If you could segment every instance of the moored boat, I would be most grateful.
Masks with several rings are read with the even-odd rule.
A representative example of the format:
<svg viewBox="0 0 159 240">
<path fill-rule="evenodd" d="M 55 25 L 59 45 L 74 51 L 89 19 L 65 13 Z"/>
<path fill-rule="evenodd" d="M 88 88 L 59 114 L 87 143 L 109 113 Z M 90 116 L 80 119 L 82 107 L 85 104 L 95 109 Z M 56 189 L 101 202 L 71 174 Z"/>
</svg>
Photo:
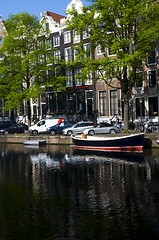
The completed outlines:
<svg viewBox="0 0 159 240">
<path fill-rule="evenodd" d="M 44 140 L 29 140 L 27 141 L 23 141 L 23 144 L 26 145 L 30 145 L 37 146 L 46 145 L 46 141 Z"/>
<path fill-rule="evenodd" d="M 142 134 L 135 134 L 123 136 L 109 137 L 100 137 L 94 136 L 72 135 L 72 140 L 75 146 L 75 149 L 87 150 L 100 151 L 122 151 L 126 152 L 133 151 L 142 152 L 143 150 L 144 137 L 144 133 L 140 133 Z"/>
</svg>

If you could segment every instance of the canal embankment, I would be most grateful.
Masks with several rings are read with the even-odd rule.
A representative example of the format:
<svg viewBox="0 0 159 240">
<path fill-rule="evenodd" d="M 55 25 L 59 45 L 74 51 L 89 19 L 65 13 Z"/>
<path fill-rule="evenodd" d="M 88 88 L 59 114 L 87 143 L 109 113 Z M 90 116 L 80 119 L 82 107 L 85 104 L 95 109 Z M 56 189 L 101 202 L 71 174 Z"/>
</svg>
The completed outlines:
<svg viewBox="0 0 159 240">
<path fill-rule="evenodd" d="M 9 134 L 7 135 L 0 135 L 0 143 L 14 143 L 21 144 L 24 142 L 22 141 L 35 140 L 39 140 L 46 141 L 46 144 L 57 145 L 73 145 L 72 140 L 70 136 L 58 135 L 53 135 L 55 136 L 44 134 L 35 135 L 23 134 Z M 159 132 L 155 132 L 151 133 L 145 133 L 145 139 L 144 143 L 145 147 L 150 147 L 159 148 L 159 145 L 157 144 L 157 140 L 159 140 Z M 119 134 L 118 134 L 112 136 L 126 135 L 125 133 L 121 133 Z M 111 136 L 109 133 L 107 136 Z"/>
</svg>

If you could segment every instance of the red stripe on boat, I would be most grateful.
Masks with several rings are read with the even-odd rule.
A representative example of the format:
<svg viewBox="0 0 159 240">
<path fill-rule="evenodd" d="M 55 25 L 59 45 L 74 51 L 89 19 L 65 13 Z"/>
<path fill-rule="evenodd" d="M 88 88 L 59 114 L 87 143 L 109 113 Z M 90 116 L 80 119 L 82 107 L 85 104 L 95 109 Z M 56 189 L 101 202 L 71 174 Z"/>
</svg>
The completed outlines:
<svg viewBox="0 0 159 240">
<path fill-rule="evenodd" d="M 126 151 L 124 152 L 129 151 L 135 151 L 142 152 L 143 150 L 143 146 L 132 146 L 128 147 L 130 146 L 126 147 L 98 147 L 82 146 L 76 146 L 75 144 L 75 148 L 78 149 L 87 150 L 91 150 L 106 151 Z"/>
</svg>

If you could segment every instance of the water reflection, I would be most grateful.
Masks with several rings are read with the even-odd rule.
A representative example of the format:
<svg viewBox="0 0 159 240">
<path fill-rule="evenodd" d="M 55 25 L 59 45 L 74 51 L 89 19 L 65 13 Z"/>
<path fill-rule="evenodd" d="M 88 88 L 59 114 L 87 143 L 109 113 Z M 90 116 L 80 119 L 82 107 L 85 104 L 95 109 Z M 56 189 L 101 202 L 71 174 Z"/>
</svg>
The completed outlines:
<svg viewBox="0 0 159 240">
<path fill-rule="evenodd" d="M 114 154 L 110 153 L 104 154 L 91 154 L 74 151 L 73 147 L 48 146 L 37 149 L 26 148 L 20 145 L 4 145 L 0 144 L 0 151 L 0 239 L 34 239 L 38 240 L 43 239 L 74 239 L 89 239 L 93 240 L 97 239 L 101 240 L 128 239 L 133 240 L 140 239 L 159 239 L 159 150 L 135 154 Z"/>
</svg>

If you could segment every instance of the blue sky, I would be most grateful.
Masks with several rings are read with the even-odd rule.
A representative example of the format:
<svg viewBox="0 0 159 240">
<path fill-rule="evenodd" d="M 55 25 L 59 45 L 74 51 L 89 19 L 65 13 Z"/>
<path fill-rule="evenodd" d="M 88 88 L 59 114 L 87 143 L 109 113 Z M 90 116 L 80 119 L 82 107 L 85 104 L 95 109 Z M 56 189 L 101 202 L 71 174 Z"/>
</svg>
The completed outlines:
<svg viewBox="0 0 159 240">
<path fill-rule="evenodd" d="M 67 7 L 67 5 L 72 1 L 70 0 L 25 0 L 0 0 L 0 15 L 2 15 L 2 19 L 4 20 L 11 14 L 15 14 L 20 13 L 25 11 L 32 15 L 34 15 L 40 18 L 40 14 L 41 12 L 50 11 L 65 16 L 65 11 Z M 88 5 L 89 2 L 86 0 L 81 0 L 85 6 Z"/>
</svg>

